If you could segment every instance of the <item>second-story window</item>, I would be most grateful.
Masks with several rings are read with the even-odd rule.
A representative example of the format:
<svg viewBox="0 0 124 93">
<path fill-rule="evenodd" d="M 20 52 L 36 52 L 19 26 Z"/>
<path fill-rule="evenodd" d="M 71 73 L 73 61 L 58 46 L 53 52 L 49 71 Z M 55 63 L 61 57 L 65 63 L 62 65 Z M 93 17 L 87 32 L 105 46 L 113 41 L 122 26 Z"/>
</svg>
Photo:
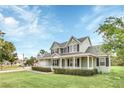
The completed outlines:
<svg viewBox="0 0 124 93">
<path fill-rule="evenodd" d="M 67 51 L 69 52 L 69 45 Z"/>
<path fill-rule="evenodd" d="M 57 52 L 55 53 L 59 53 L 59 48 L 57 48 Z"/>
<path fill-rule="evenodd" d="M 60 49 L 61 53 L 63 53 L 63 49 Z"/>
<path fill-rule="evenodd" d="M 79 53 L 79 44 L 77 44 L 77 50 Z"/>
<path fill-rule="evenodd" d="M 69 52 L 72 52 L 72 46 L 69 46 Z"/>
<path fill-rule="evenodd" d="M 73 52 L 77 52 L 77 45 L 74 45 L 73 48 Z"/>
</svg>

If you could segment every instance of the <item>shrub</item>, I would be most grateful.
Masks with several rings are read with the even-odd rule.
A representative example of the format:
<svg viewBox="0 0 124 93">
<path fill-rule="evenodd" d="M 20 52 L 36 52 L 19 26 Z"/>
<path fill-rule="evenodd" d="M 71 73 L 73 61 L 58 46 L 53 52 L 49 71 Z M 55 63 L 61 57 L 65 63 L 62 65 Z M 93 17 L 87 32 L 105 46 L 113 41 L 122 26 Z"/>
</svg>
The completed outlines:
<svg viewBox="0 0 124 93">
<path fill-rule="evenodd" d="M 74 75 L 87 76 L 91 76 L 98 73 L 97 70 L 97 69 L 88 70 L 76 69 L 66 69 L 58 68 L 54 68 L 54 73 L 59 74 L 63 74 Z"/>
<path fill-rule="evenodd" d="M 51 72 L 51 68 L 41 67 L 32 67 L 32 70 L 40 71 L 45 72 Z"/>
</svg>

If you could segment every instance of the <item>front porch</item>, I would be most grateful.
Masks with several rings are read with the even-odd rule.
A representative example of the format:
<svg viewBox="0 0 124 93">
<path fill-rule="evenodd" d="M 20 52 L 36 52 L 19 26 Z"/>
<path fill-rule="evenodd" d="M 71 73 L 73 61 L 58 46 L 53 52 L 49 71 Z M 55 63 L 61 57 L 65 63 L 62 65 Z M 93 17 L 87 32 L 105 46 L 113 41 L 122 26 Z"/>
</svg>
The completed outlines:
<svg viewBox="0 0 124 93">
<path fill-rule="evenodd" d="M 86 56 L 82 57 L 68 57 L 56 58 L 52 58 L 51 61 L 52 64 L 51 65 L 52 68 L 62 68 L 77 69 L 92 69 L 96 68 L 96 57 L 92 56 Z"/>
</svg>

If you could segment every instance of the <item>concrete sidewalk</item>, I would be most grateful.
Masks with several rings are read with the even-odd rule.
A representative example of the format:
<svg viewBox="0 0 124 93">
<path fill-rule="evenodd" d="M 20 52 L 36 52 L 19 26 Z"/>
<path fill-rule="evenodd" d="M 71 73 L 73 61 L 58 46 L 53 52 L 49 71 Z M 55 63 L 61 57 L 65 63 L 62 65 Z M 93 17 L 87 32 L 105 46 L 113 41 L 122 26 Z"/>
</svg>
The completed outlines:
<svg viewBox="0 0 124 93">
<path fill-rule="evenodd" d="M 29 70 L 34 73 L 45 74 L 53 74 L 53 72 L 43 72 L 39 71 Z"/>
<path fill-rule="evenodd" d="M 6 70 L 0 71 L 0 73 L 7 73 L 12 72 L 25 71 L 30 71 L 31 69 L 31 67 L 24 67 L 26 68 L 22 68 L 17 70 Z"/>
</svg>

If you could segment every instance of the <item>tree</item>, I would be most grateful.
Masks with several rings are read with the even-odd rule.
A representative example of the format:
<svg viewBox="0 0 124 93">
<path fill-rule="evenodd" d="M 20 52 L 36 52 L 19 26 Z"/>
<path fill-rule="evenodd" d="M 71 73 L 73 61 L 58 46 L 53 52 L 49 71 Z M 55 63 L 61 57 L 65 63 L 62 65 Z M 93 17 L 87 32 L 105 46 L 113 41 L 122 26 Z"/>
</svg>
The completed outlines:
<svg viewBox="0 0 124 93">
<path fill-rule="evenodd" d="M 121 16 L 120 18 L 114 17 L 109 17 L 108 19 L 107 17 L 103 24 L 101 24 L 97 31 L 95 32 L 97 32 L 103 36 L 104 43 L 102 47 L 103 51 L 107 53 L 117 54 L 116 55 L 124 64 L 124 24 L 123 19 Z"/>
<path fill-rule="evenodd" d="M 14 53 L 10 55 L 9 54 L 9 59 L 8 59 L 11 64 L 11 67 L 13 63 L 18 59 L 17 54 L 18 53 Z"/>
<path fill-rule="evenodd" d="M 39 53 L 42 54 L 44 54 L 48 52 L 46 51 L 42 49 L 41 49 Z"/>
<path fill-rule="evenodd" d="M 0 60 L 1 70 L 2 70 L 3 58 L 2 56 L 4 52 L 3 51 L 4 39 L 1 37 L 3 37 L 5 33 L 1 31 L 0 32 Z"/>
<path fill-rule="evenodd" d="M 7 60 L 7 61 L 11 62 L 11 65 L 17 58 L 17 53 L 15 53 L 16 49 L 14 45 L 12 44 L 14 43 L 9 42 L 4 40 L 1 35 L 4 35 L 2 34 L 1 33 L 4 33 L 0 31 L 0 37 L 1 37 L 0 40 L 0 57 L 1 71 L 2 69 L 3 60 Z"/>
<path fill-rule="evenodd" d="M 28 58 L 25 64 L 26 65 L 33 66 L 35 62 L 36 64 L 37 60 L 35 57 L 31 56 L 29 60 Z"/>
</svg>

